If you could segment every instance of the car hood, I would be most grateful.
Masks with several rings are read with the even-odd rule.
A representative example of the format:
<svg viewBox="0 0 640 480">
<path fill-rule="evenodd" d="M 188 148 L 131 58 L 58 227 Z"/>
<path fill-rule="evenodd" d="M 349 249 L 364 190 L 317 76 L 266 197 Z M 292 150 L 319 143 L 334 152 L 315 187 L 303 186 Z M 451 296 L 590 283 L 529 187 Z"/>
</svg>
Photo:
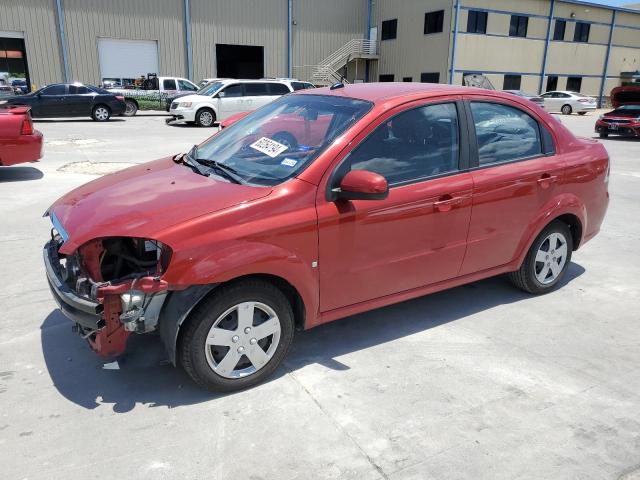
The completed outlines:
<svg viewBox="0 0 640 480">
<path fill-rule="evenodd" d="M 129 236 L 153 238 L 164 229 L 185 221 L 263 197 L 271 193 L 271 188 L 240 185 L 197 174 L 188 166 L 176 163 L 169 157 L 109 174 L 73 190 L 56 201 L 47 211 L 65 241 L 60 252 L 70 254 L 81 245 L 95 238 L 113 236 Z"/>
<path fill-rule="evenodd" d="M 211 100 L 211 96 L 193 94 L 189 94 L 183 97 L 180 97 L 181 102 L 188 102 L 199 103 L 206 102 Z"/>
</svg>

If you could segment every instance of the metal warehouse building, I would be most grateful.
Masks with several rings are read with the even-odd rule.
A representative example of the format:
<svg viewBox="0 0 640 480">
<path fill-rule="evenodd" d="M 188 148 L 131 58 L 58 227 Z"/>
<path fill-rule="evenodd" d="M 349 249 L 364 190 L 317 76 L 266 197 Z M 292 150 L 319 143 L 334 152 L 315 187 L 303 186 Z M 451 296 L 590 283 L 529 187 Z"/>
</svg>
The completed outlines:
<svg viewBox="0 0 640 480">
<path fill-rule="evenodd" d="M 597 96 L 626 81 L 640 81 L 640 11 L 569 0 L 159 0 L 0 0 L 0 72 L 26 76 L 36 86 L 64 80 L 98 84 L 105 78 L 130 78 L 153 73 L 188 77 L 196 81 L 212 77 L 270 77 L 292 76 L 321 83 L 330 83 L 344 76 L 349 81 L 413 81 L 462 83 L 464 73 L 484 73 L 498 89 L 521 89 L 534 92 L 566 88 Z"/>
</svg>

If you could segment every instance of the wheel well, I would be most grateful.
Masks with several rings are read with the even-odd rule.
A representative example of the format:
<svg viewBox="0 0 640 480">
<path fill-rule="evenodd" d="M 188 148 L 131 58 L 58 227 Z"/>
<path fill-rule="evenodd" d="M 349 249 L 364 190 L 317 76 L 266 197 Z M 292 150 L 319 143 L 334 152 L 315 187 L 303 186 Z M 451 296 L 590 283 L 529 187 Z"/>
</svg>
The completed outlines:
<svg viewBox="0 0 640 480">
<path fill-rule="evenodd" d="M 569 228 L 572 236 L 573 244 L 573 250 L 577 250 L 580 244 L 582 238 L 583 230 L 582 225 L 578 217 L 572 214 L 565 214 L 560 216 L 555 219 L 561 221 L 566 224 Z"/>
<path fill-rule="evenodd" d="M 94 105 L 93 110 L 97 109 L 99 107 L 104 107 L 110 112 L 111 112 L 111 108 L 107 105 L 102 103 L 97 103 L 99 104 Z"/>
<path fill-rule="evenodd" d="M 214 123 L 217 119 L 217 115 L 214 109 L 208 106 L 206 106 L 199 108 L 196 112 L 196 116 L 195 114 L 196 118 L 202 110 L 208 110 L 212 112 L 214 119 Z"/>
</svg>

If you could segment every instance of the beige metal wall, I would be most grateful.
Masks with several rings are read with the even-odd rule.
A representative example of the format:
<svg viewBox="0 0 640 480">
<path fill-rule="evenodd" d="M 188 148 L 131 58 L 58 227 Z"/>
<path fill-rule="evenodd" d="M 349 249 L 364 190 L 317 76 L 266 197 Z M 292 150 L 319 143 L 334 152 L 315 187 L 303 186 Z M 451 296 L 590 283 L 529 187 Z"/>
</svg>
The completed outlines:
<svg viewBox="0 0 640 480">
<path fill-rule="evenodd" d="M 397 33 L 397 38 L 380 42 L 380 58 L 377 75 L 393 74 L 396 81 L 401 81 L 403 77 L 412 77 L 413 81 L 420 81 L 420 74 L 440 72 L 440 82 L 445 84 L 448 80 L 448 62 L 452 32 L 452 22 L 453 0 L 376 0 L 374 11 L 374 25 L 378 27 L 378 40 L 381 36 L 381 22 L 387 20 L 398 18 Z M 424 29 L 425 13 L 439 10 L 444 10 L 443 32 L 424 35 Z M 377 76 L 370 79 L 376 81 Z"/>
<path fill-rule="evenodd" d="M 216 44 L 230 44 L 264 46 L 264 54 L 265 76 L 286 76 L 287 70 L 287 2 L 283 0 L 191 0 L 191 13 L 194 80 L 210 77 L 215 77 L 217 73 L 215 49 Z"/>
<path fill-rule="evenodd" d="M 159 72 L 154 73 L 166 75 L 186 76 L 186 54 L 184 40 L 183 2 L 179 0 L 64 0 L 63 2 L 69 62 L 70 80 L 98 84 L 101 80 L 98 53 L 98 37 L 140 40 L 154 40 L 158 42 Z"/>
<path fill-rule="evenodd" d="M 0 31 L 19 32 L 24 34 L 26 52 L 31 82 L 37 86 L 41 86 L 47 83 L 63 80 L 63 74 L 62 57 L 58 33 L 54 2 L 53 0 L 0 0 Z"/>
</svg>

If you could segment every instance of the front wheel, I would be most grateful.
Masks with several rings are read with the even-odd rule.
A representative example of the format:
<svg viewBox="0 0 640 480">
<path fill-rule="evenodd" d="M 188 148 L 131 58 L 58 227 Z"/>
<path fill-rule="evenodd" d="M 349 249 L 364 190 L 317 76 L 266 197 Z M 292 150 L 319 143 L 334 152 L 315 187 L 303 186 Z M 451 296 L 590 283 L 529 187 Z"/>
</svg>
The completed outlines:
<svg viewBox="0 0 640 480">
<path fill-rule="evenodd" d="M 98 105 L 93 109 L 92 114 L 92 120 L 100 122 L 104 122 L 109 120 L 111 113 L 108 107 L 102 105 Z"/>
<path fill-rule="evenodd" d="M 216 119 L 215 114 L 211 109 L 207 108 L 202 108 L 196 113 L 195 120 L 197 125 L 201 127 L 212 127 Z"/>
<path fill-rule="evenodd" d="M 284 359 L 292 340 L 294 327 L 293 314 L 290 303 L 281 291 L 270 283 L 256 280 L 219 287 L 214 293 L 198 306 L 189 319 L 179 343 L 179 358 L 185 370 L 196 383 L 205 389 L 219 391 L 234 391 L 257 384 L 271 375 Z"/>
<path fill-rule="evenodd" d="M 561 108 L 561 113 L 565 115 L 570 115 L 572 112 L 572 108 L 569 104 L 565 105 Z"/>
<path fill-rule="evenodd" d="M 571 260 L 573 241 L 569 228 L 565 223 L 556 220 L 549 224 L 540 234 L 533 243 L 529 250 L 521 267 L 515 272 L 510 273 L 510 280 L 519 288 L 529 293 L 536 294 L 542 294 L 551 291 L 563 277 Z"/>
</svg>

